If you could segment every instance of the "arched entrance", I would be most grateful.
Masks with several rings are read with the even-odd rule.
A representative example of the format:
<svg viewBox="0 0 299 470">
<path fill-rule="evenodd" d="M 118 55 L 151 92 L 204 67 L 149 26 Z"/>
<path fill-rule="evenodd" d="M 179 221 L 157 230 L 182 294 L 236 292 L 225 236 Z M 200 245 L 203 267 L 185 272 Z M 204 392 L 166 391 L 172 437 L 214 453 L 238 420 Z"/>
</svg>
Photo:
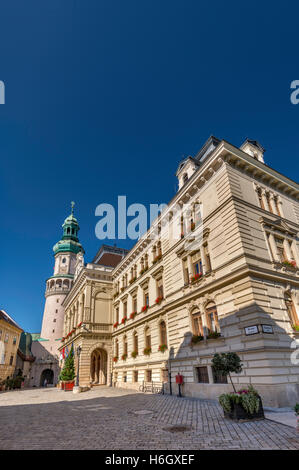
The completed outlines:
<svg viewBox="0 0 299 470">
<path fill-rule="evenodd" d="M 107 354 L 105 350 L 99 348 L 99 349 L 94 350 L 91 355 L 90 372 L 90 379 L 91 383 L 96 384 L 100 384 L 104 385 L 107 384 Z"/>
<path fill-rule="evenodd" d="M 40 382 L 40 386 L 44 386 L 45 380 L 47 380 L 47 384 L 53 384 L 54 374 L 53 370 L 49 369 L 44 369 L 41 375 Z"/>
</svg>

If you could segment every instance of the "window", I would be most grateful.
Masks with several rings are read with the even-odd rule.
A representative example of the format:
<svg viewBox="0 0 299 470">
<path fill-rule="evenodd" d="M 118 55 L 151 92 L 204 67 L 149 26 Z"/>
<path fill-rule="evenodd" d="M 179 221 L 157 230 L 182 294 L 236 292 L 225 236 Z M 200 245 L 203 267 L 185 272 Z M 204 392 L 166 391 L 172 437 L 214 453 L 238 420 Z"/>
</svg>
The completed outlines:
<svg viewBox="0 0 299 470">
<path fill-rule="evenodd" d="M 149 294 L 148 289 L 145 289 L 144 292 L 144 305 L 148 307 L 149 307 Z"/>
<path fill-rule="evenodd" d="M 213 366 L 212 368 L 213 378 L 213 382 L 217 384 L 226 384 L 228 383 L 226 375 L 222 375 L 220 372 L 215 370 Z"/>
<path fill-rule="evenodd" d="M 202 261 L 200 257 L 200 253 L 198 253 L 193 256 L 192 256 L 193 274 L 194 275 L 202 273 Z"/>
<path fill-rule="evenodd" d="M 275 240 L 277 251 L 277 255 L 279 259 L 279 260 L 282 264 L 284 261 L 288 261 L 284 247 L 283 243 L 283 239 L 276 237 L 275 236 Z"/>
<path fill-rule="evenodd" d="M 150 328 L 148 327 L 146 327 L 145 332 L 145 347 L 147 348 L 151 348 L 151 339 Z"/>
<path fill-rule="evenodd" d="M 53 322 L 56 322 L 56 318 L 54 318 Z"/>
<path fill-rule="evenodd" d="M 133 312 L 137 312 L 137 297 L 136 294 L 133 298 L 132 305 L 133 303 Z"/>
<path fill-rule="evenodd" d="M 12 355 L 11 354 L 10 359 L 9 365 L 11 366 L 13 364 L 14 356 Z"/>
<path fill-rule="evenodd" d="M 124 336 L 123 343 L 123 354 L 127 355 L 128 351 L 128 347 L 127 338 L 128 337 Z"/>
<path fill-rule="evenodd" d="M 202 315 L 201 313 L 197 312 L 193 314 L 192 315 L 192 320 L 193 334 L 197 336 L 204 336 L 203 328 Z"/>
<path fill-rule="evenodd" d="M 57 310 L 56 308 L 55 313 L 58 313 L 58 309 Z"/>
<path fill-rule="evenodd" d="M 206 265 L 206 272 L 212 271 L 211 270 L 211 261 L 209 252 L 208 245 L 206 242 L 203 246 L 204 253 Z"/>
<path fill-rule="evenodd" d="M 207 366 L 196 367 L 197 375 L 198 384 L 199 383 L 209 383 L 208 369 Z"/>
<path fill-rule="evenodd" d="M 187 260 L 186 258 L 183 262 L 183 266 L 184 282 L 185 284 L 189 284 L 190 279 L 189 278 L 189 272 Z"/>
<path fill-rule="evenodd" d="M 62 261 L 63 264 L 66 263 L 66 258 L 63 258 Z"/>
<path fill-rule="evenodd" d="M 189 174 L 185 173 L 183 175 L 183 184 L 185 184 L 188 180 L 188 175 Z"/>
<path fill-rule="evenodd" d="M 290 294 L 286 294 L 285 297 L 285 302 L 288 315 L 292 326 L 299 326 L 298 316 L 297 313 L 296 308 Z"/>
<path fill-rule="evenodd" d="M 162 321 L 160 324 L 160 344 L 163 345 L 167 345 L 167 336 L 166 325 L 165 321 Z"/>
<path fill-rule="evenodd" d="M 133 337 L 133 351 L 137 353 L 138 355 L 138 336 L 136 332 L 134 332 Z"/>
<path fill-rule="evenodd" d="M 16 337 L 13 337 L 13 345 L 16 345 L 17 339 Z"/>
<path fill-rule="evenodd" d="M 146 370 L 146 375 L 145 373 L 146 380 L 147 382 L 151 382 L 152 380 L 152 371 L 150 370 Z"/>
<path fill-rule="evenodd" d="M 125 302 L 127 301 L 123 302 L 123 316 L 127 316 L 127 302 Z"/>
<path fill-rule="evenodd" d="M 116 322 L 119 322 L 119 310 L 118 306 L 115 310 L 115 318 Z"/>
<path fill-rule="evenodd" d="M 8 343 L 9 337 L 8 333 L 5 334 L 4 342 L 7 343 Z"/>
<path fill-rule="evenodd" d="M 56 299 L 56 302 L 59 303 L 59 299 Z"/>
<path fill-rule="evenodd" d="M 52 332 L 53 333 L 56 331 L 53 329 Z"/>
<path fill-rule="evenodd" d="M 275 207 L 276 207 L 277 214 L 281 217 L 281 215 L 278 202 L 278 198 L 276 195 L 274 198 Z"/>
<path fill-rule="evenodd" d="M 136 371 L 133 371 L 133 380 L 134 382 L 138 382 L 138 370 L 134 370 Z"/>
<path fill-rule="evenodd" d="M 123 382 L 127 382 L 127 372 L 123 372 Z"/>
<path fill-rule="evenodd" d="M 165 297 L 164 296 L 163 287 L 163 282 L 162 278 L 161 278 L 157 280 L 157 296 L 161 298 Z"/>
<path fill-rule="evenodd" d="M 119 344 L 118 339 L 116 339 L 115 344 L 115 357 L 118 357 L 119 355 Z"/>
<path fill-rule="evenodd" d="M 220 330 L 218 317 L 217 310 L 215 304 L 211 303 L 206 306 L 206 308 L 207 326 L 210 332 L 218 332 L 219 334 Z"/>
</svg>

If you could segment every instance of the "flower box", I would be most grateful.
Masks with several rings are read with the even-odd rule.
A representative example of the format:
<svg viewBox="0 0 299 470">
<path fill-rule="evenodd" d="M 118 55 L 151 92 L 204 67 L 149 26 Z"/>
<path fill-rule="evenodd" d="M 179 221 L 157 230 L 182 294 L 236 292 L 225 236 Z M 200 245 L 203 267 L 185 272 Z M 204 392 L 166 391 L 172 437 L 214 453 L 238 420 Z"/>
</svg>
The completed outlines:
<svg viewBox="0 0 299 470">
<path fill-rule="evenodd" d="M 135 282 L 137 278 L 135 277 L 133 277 L 129 282 L 129 284 L 131 284 Z"/>
<path fill-rule="evenodd" d="M 148 269 L 148 267 L 144 267 L 146 268 L 141 269 L 139 273 L 140 275 L 140 276 L 144 274 Z"/>
<path fill-rule="evenodd" d="M 192 344 L 196 344 L 199 343 L 199 342 L 204 340 L 204 337 L 201 335 L 193 335 L 191 341 Z"/>
<path fill-rule="evenodd" d="M 146 305 L 142 307 L 142 312 L 146 312 L 148 310 L 149 306 L 147 305 Z"/>
<path fill-rule="evenodd" d="M 130 319 L 134 319 L 135 315 L 136 317 L 137 312 L 132 312 L 130 315 Z"/>
<path fill-rule="evenodd" d="M 124 362 L 127 358 L 127 354 L 123 354 L 121 358 Z"/>
<path fill-rule="evenodd" d="M 292 260 L 293 261 L 283 261 L 282 264 L 287 267 L 295 269 L 297 268 L 296 262 Z"/>
<path fill-rule="evenodd" d="M 115 362 L 115 364 L 118 360 L 118 357 L 116 356 L 114 357 L 113 358 L 113 362 Z"/>
<path fill-rule="evenodd" d="M 70 381 L 63 381 L 62 384 L 62 389 L 65 391 L 72 391 L 74 386 L 74 380 Z"/>
<path fill-rule="evenodd" d="M 195 224 L 193 221 L 190 225 L 190 231 L 194 231 L 195 229 Z"/>
<path fill-rule="evenodd" d="M 122 318 L 121 323 L 124 324 L 126 323 L 127 319 L 126 315 L 125 317 Z"/>
<path fill-rule="evenodd" d="M 207 335 L 207 339 L 215 339 L 221 337 L 221 334 L 222 333 L 213 331 L 211 332 Z"/>
<path fill-rule="evenodd" d="M 225 417 L 234 420 L 249 420 L 264 419 L 264 414 L 262 402 L 261 398 L 251 385 L 248 389 L 244 389 L 234 393 L 222 394 L 219 398 L 219 402 L 223 409 Z"/>
<path fill-rule="evenodd" d="M 82 324 L 82 322 L 80 322 L 77 326 L 77 328 L 80 328 Z"/>
<path fill-rule="evenodd" d="M 120 322 L 115 322 L 117 323 L 114 323 L 113 327 L 116 328 L 118 327 L 119 323 Z"/>
<path fill-rule="evenodd" d="M 160 260 L 162 259 L 162 254 L 158 254 L 160 255 L 155 256 L 153 260 L 153 264 L 155 264 Z"/>
<path fill-rule="evenodd" d="M 163 297 L 160 296 L 156 298 L 155 302 L 156 304 L 160 304 L 162 302 L 163 298 Z"/>
<path fill-rule="evenodd" d="M 191 276 L 190 281 L 192 283 L 194 283 L 200 280 L 202 276 L 202 273 L 197 273 L 193 276 Z"/>
<path fill-rule="evenodd" d="M 149 347 L 150 348 L 145 348 L 144 351 L 144 355 L 150 355 L 151 353 L 151 348 Z"/>
<path fill-rule="evenodd" d="M 131 356 L 134 358 L 136 358 L 138 354 L 138 352 L 136 351 L 132 351 Z"/>
<path fill-rule="evenodd" d="M 167 345 L 165 344 L 161 344 L 158 349 L 160 352 L 163 352 L 168 349 Z"/>
</svg>

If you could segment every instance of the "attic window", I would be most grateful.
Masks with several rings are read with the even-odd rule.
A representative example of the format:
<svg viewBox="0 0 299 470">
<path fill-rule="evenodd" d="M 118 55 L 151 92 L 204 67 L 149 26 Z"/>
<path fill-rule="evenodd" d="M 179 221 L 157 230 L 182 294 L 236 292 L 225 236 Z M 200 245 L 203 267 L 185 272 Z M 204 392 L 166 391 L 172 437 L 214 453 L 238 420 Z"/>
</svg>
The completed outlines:
<svg viewBox="0 0 299 470">
<path fill-rule="evenodd" d="M 183 183 L 186 183 L 188 181 L 188 177 L 187 173 L 184 173 L 183 178 Z"/>
</svg>

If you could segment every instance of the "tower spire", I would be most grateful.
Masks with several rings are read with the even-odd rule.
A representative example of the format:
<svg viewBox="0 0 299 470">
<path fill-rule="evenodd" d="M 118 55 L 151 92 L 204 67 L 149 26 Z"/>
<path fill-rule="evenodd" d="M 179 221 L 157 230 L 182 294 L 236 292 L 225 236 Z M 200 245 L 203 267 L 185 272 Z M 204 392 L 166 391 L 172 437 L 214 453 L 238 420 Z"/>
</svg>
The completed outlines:
<svg viewBox="0 0 299 470">
<path fill-rule="evenodd" d="M 71 214 L 73 215 L 75 203 L 74 201 L 71 201 Z"/>
</svg>

